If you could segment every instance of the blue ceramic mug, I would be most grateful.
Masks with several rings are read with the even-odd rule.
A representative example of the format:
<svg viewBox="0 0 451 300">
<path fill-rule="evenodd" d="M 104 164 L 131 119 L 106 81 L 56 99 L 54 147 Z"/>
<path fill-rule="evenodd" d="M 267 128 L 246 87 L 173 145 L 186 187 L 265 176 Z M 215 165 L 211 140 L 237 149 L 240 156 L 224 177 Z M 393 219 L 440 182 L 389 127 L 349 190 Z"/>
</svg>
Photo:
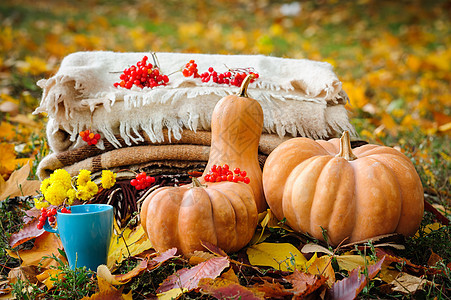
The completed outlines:
<svg viewBox="0 0 451 300">
<path fill-rule="evenodd" d="M 59 235 L 61 241 L 68 259 L 70 268 L 81 267 L 86 266 L 86 268 L 96 271 L 98 266 L 107 263 L 108 253 L 113 231 L 113 206 L 105 204 L 87 204 L 83 205 L 71 206 L 71 213 L 62 213 L 59 209 L 56 216 L 57 228 L 53 229 L 46 220 L 44 227 L 45 230 Z"/>
</svg>

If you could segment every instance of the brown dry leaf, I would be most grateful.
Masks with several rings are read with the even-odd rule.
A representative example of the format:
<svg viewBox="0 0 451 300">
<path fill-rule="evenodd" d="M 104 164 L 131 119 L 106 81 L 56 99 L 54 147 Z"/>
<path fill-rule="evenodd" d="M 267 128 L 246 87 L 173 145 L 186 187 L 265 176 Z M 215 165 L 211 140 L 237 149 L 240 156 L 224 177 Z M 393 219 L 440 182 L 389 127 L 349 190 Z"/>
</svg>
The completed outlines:
<svg viewBox="0 0 451 300">
<path fill-rule="evenodd" d="M 432 252 L 429 258 L 427 263 L 429 267 L 430 266 L 432 267 L 434 266 L 439 262 L 443 260 L 443 258 L 437 254 L 431 251 Z"/>
<path fill-rule="evenodd" d="M 9 242 L 11 248 L 14 248 L 26 242 L 27 241 L 40 236 L 41 235 L 46 231 L 42 229 L 41 230 L 37 228 L 37 225 L 39 221 L 36 217 L 34 220 L 24 225 L 24 227 L 18 232 L 11 235 Z"/>
<path fill-rule="evenodd" d="M 317 244 L 310 243 L 305 245 L 304 245 L 302 249 L 301 250 L 302 253 L 323 253 L 327 254 L 331 256 L 335 254 L 334 253 L 328 249 L 322 246 Z"/>
<path fill-rule="evenodd" d="M 31 170 L 30 163 L 25 163 L 20 169 L 13 172 L 10 177 L 6 182 L 2 179 L 0 179 L 0 202 L 8 197 L 23 196 L 29 196 L 36 195 L 41 183 L 37 180 L 28 181 L 27 178 Z"/>
<path fill-rule="evenodd" d="M 208 260 L 197 265 L 190 269 L 184 268 L 171 275 L 165 279 L 156 292 L 159 293 L 163 293 L 169 291 L 173 289 L 182 289 L 191 290 L 197 288 L 199 281 L 203 278 L 215 278 L 220 275 L 225 268 L 229 266 L 229 261 L 227 257 L 215 257 Z"/>
<path fill-rule="evenodd" d="M 19 280 L 21 280 L 28 281 L 32 283 L 36 283 L 37 281 L 37 268 L 34 266 L 27 266 L 21 267 L 22 266 L 11 269 L 8 275 L 8 279 L 10 283 L 15 283 Z"/>
<path fill-rule="evenodd" d="M 236 282 L 221 278 L 217 278 L 213 279 L 209 278 L 204 278 L 199 281 L 199 286 L 203 293 L 210 295 L 218 299 L 232 299 L 253 300 L 257 300 L 264 299 L 265 294 L 254 289 L 248 288 L 243 286 Z"/>
<path fill-rule="evenodd" d="M 411 294 L 416 292 L 417 290 L 421 290 L 423 287 L 428 281 L 425 279 L 421 277 L 412 276 L 412 275 L 405 273 L 400 273 L 391 283 L 394 287 L 393 286 L 393 291 L 397 291 L 406 294 Z"/>
<path fill-rule="evenodd" d="M 192 265 L 196 265 L 209 259 L 213 257 L 215 257 L 215 255 L 209 252 L 200 251 L 196 250 L 197 251 L 194 251 L 192 256 L 189 259 L 189 264 Z"/>
<path fill-rule="evenodd" d="M 310 274 L 302 272 L 296 270 L 290 275 L 284 278 L 294 286 L 291 290 L 296 297 L 303 297 L 308 295 L 315 291 L 319 288 L 325 283 L 327 279 L 323 276 Z"/>
<path fill-rule="evenodd" d="M 22 261 L 22 266 L 36 266 L 40 265 L 42 267 L 47 268 L 50 266 L 56 266 L 58 263 L 53 259 L 49 258 L 43 259 L 44 256 L 51 257 L 54 255 L 64 261 L 66 261 L 64 257 L 59 253 L 58 249 L 63 249 L 62 245 L 56 234 L 45 232 L 43 234 L 36 238 L 34 246 L 32 249 L 19 251 L 19 256 L 14 251 L 7 250 L 8 254 L 12 257 L 16 258 L 20 258 Z"/>
<path fill-rule="evenodd" d="M 277 282 L 270 282 L 265 280 L 264 279 L 262 284 L 256 285 L 253 287 L 256 289 L 260 292 L 264 293 L 264 297 L 267 299 L 278 299 L 283 298 L 287 296 L 291 296 L 292 292 L 288 291 L 283 285 Z"/>
</svg>

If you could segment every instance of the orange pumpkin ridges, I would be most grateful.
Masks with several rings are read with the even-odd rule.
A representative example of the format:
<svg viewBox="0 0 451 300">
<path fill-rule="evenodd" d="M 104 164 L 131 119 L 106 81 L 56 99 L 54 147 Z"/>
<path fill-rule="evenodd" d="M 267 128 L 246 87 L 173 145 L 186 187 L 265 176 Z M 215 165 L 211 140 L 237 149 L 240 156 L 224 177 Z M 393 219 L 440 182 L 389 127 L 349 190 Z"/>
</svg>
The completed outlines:
<svg viewBox="0 0 451 300">
<path fill-rule="evenodd" d="M 353 242 L 389 233 L 398 233 L 408 236 L 413 235 L 419 227 L 424 212 L 423 189 L 420 179 L 412 163 L 404 154 L 390 147 L 367 144 L 351 150 L 349 132 L 344 132 L 342 138 L 328 141 L 315 141 L 304 138 L 295 138 L 282 143 L 267 158 L 263 172 L 263 183 L 266 199 L 274 215 L 280 219 L 286 218 L 287 224 L 295 230 L 302 233 L 307 232 L 320 240 L 324 240 L 322 229 L 326 230 L 330 245 L 337 245 L 344 240 Z"/>
<path fill-rule="evenodd" d="M 247 184 L 230 182 L 210 183 L 203 185 L 195 178 L 194 184 L 178 187 L 165 187 L 157 189 L 147 197 L 143 204 L 141 212 L 141 223 L 145 230 L 154 249 L 161 252 L 171 248 L 176 247 L 185 257 L 190 257 L 195 250 L 205 250 L 200 241 L 207 242 L 216 245 L 228 253 L 237 251 L 246 245 L 253 236 L 258 220 L 258 216 L 251 189 Z"/>
</svg>

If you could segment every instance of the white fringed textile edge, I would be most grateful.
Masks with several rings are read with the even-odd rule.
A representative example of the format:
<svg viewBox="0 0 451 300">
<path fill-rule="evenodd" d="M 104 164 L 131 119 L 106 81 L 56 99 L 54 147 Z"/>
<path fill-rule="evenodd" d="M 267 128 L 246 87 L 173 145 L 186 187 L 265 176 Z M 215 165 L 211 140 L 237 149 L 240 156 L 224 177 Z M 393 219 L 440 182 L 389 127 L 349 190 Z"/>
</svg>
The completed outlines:
<svg viewBox="0 0 451 300">
<path fill-rule="evenodd" d="M 341 83 L 329 63 L 300 59 L 292 59 L 253 55 L 184 54 L 180 53 L 156 53 L 160 69 L 165 74 L 175 73 L 171 75 L 169 84 L 151 89 L 134 87 L 130 89 L 116 88 L 112 85 L 119 80 L 119 76 L 125 68 L 135 64 L 146 54 L 151 62 L 151 53 L 123 53 L 100 51 L 93 52 L 76 52 L 65 57 L 57 73 L 52 78 L 40 80 L 38 84 L 43 90 L 41 103 L 34 113 L 47 113 L 49 118 L 47 126 L 47 133 L 49 144 L 53 152 L 60 152 L 79 147 L 82 143 L 78 133 L 88 128 L 100 133 L 112 144 L 121 147 L 115 136 L 119 134 L 129 146 L 144 140 L 139 133 L 142 129 L 153 141 L 162 141 L 164 128 L 169 130 L 169 138 L 180 139 L 183 130 L 209 130 L 212 111 L 217 101 L 226 95 L 233 94 L 239 91 L 237 87 L 212 83 L 202 83 L 200 79 L 186 78 L 179 72 L 189 60 L 194 59 L 201 73 L 212 65 L 218 72 L 223 72 L 230 68 L 246 68 L 251 67 L 260 75 L 259 79 L 249 85 L 248 94 L 262 105 L 264 116 L 264 132 L 277 134 L 282 137 L 287 135 L 311 137 L 316 139 L 337 136 L 345 129 L 354 134 L 354 129 L 350 123 L 344 106 L 348 100 Z M 102 149 L 104 144 L 100 143 L 96 146 Z"/>
</svg>

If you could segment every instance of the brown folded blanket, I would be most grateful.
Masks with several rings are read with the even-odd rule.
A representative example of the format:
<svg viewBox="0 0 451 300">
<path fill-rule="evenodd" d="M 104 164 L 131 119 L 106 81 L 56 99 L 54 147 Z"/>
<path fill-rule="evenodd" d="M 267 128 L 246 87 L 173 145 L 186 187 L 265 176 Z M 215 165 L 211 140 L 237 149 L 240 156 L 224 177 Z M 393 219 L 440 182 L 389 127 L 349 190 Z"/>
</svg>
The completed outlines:
<svg viewBox="0 0 451 300">
<path fill-rule="evenodd" d="M 106 169 L 117 171 L 121 169 L 128 169 L 134 171 L 144 169 L 150 174 L 169 173 L 183 173 L 189 171 L 202 171 L 208 160 L 210 150 L 211 132 L 207 131 L 199 131 L 195 132 L 188 130 L 184 131 L 181 139 L 169 142 L 167 137 L 168 133 L 166 129 L 164 132 L 165 137 L 163 142 L 157 143 L 152 143 L 149 137 L 143 132 L 144 141 L 135 146 L 127 146 L 125 142 L 118 136 L 117 138 L 123 147 L 117 148 L 106 141 L 104 151 L 94 146 L 84 146 L 76 149 L 48 155 L 40 163 L 38 169 L 38 176 L 42 179 L 47 178 L 55 170 L 61 168 L 66 169 L 72 176 L 77 175 L 80 169 L 85 169 L 94 173 Z M 278 145 L 290 137 L 281 138 L 275 134 L 262 134 L 260 141 L 259 152 L 259 157 L 262 167 L 267 156 Z"/>
</svg>

